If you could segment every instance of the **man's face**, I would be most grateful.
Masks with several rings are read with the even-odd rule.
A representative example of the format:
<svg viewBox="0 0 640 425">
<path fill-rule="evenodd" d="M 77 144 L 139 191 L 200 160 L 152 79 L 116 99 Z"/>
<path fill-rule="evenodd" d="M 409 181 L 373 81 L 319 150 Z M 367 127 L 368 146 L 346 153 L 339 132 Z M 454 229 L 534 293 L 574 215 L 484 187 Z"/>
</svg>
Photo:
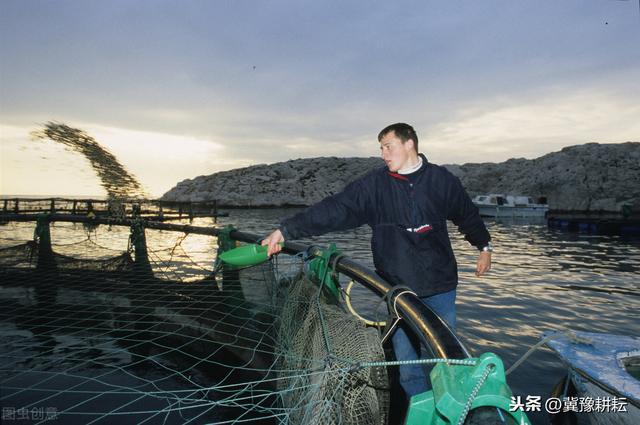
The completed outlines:
<svg viewBox="0 0 640 425">
<path fill-rule="evenodd" d="M 381 156 L 384 161 L 391 172 L 396 172 L 401 169 L 406 168 L 410 163 L 411 158 L 414 156 L 413 140 L 407 140 L 404 144 L 395 134 L 393 131 L 386 134 L 380 141 Z"/>
</svg>

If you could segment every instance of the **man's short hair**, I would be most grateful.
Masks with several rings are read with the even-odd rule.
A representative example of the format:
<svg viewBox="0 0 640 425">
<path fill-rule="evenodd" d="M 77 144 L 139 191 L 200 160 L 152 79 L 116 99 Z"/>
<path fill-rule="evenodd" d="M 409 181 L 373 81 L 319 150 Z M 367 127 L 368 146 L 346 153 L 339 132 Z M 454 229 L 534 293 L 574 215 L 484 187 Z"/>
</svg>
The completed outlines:
<svg viewBox="0 0 640 425">
<path fill-rule="evenodd" d="M 390 125 L 386 127 L 379 133 L 378 137 L 378 141 L 381 141 L 388 133 L 392 132 L 404 143 L 410 139 L 413 140 L 414 144 L 415 151 L 418 152 L 418 137 L 414 129 L 411 125 L 404 123 L 396 123 Z"/>
</svg>

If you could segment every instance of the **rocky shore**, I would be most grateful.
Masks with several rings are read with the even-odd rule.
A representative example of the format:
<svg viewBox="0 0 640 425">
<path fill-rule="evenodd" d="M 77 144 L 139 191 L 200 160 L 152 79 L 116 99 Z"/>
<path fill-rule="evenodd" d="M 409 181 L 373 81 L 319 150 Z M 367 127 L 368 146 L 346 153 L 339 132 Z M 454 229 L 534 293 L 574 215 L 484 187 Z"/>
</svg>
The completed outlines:
<svg viewBox="0 0 640 425">
<path fill-rule="evenodd" d="M 628 142 L 617 144 L 605 144 L 591 143 L 569 147 L 531 160 L 522 158 L 512 159 L 499 163 L 470 163 L 462 165 L 444 165 L 458 177 L 471 195 L 493 193 L 546 197 L 552 210 L 573 211 L 604 211 L 619 212 L 624 204 L 631 205 L 634 210 L 640 209 L 640 143 Z M 212 174 L 182 181 L 160 198 L 169 201 L 193 201 L 218 200 L 220 206 L 237 207 L 259 207 L 304 206 L 312 204 L 340 190 L 351 181 L 373 169 L 384 165 L 379 158 L 347 158 L 324 157 L 292 160 L 268 165 L 259 165 Z"/>
</svg>

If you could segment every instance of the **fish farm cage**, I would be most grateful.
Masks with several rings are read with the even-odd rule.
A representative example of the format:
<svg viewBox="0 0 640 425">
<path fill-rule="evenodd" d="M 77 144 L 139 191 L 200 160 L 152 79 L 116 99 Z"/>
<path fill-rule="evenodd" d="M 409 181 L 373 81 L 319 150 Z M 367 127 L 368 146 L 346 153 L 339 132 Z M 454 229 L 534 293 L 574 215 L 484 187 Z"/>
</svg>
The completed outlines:
<svg viewBox="0 0 640 425">
<path fill-rule="evenodd" d="M 139 217 L 154 221 L 164 221 L 188 219 L 192 222 L 194 218 L 204 217 L 212 217 L 215 224 L 217 217 L 229 216 L 226 212 L 219 212 L 217 200 L 187 202 L 155 200 L 136 198 L 84 199 L 52 198 L 5 198 L 0 200 L 0 222 L 5 216 L 18 214 L 65 213 L 73 215 L 86 215 L 90 217 L 127 218 L 135 218 Z"/>
<path fill-rule="evenodd" d="M 0 243 L 0 400 L 4 423 L 47 423 L 54 420 L 67 424 L 374 424 L 529 424 L 523 411 L 509 411 L 510 393 L 501 359 L 489 352 L 474 358 L 448 326 L 410 291 L 398 291 L 376 273 L 330 247 L 309 246 L 287 241 L 281 254 L 258 264 L 241 267 L 225 263 L 219 257 L 241 245 L 259 243 L 259 237 L 230 227 L 198 226 L 153 221 L 140 217 L 130 218 L 52 213 L 44 214 L 4 213 Z M 399 323 L 418 339 L 427 358 L 417 361 L 430 368 L 431 390 L 405 401 L 398 398 L 397 366 L 404 362 L 394 359 L 387 337 Z M 367 323 L 351 311 L 350 292 L 342 288 L 346 280 L 365 287 L 388 306 L 386 325 Z"/>
</svg>

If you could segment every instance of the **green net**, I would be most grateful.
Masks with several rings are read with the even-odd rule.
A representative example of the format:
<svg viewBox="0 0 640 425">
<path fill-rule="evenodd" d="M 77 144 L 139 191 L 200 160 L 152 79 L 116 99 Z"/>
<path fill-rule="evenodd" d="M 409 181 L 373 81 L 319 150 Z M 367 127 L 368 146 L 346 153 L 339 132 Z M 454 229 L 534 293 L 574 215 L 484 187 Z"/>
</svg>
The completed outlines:
<svg viewBox="0 0 640 425">
<path fill-rule="evenodd" d="M 84 227 L 77 224 L 51 224 L 51 249 L 32 240 L 34 223 L 4 225 L 0 251 L 0 400 L 3 419 L 42 423 L 55 419 L 70 423 L 168 423 L 386 424 L 389 410 L 389 380 L 384 367 L 356 368 L 359 362 L 385 360 L 377 331 L 366 327 L 304 276 L 304 262 L 300 257 L 280 255 L 278 260 L 242 270 L 213 270 L 217 239 L 209 236 L 146 230 L 146 244 L 149 269 L 140 269 L 140 255 L 129 238 L 129 229 L 115 226 Z"/>
</svg>

